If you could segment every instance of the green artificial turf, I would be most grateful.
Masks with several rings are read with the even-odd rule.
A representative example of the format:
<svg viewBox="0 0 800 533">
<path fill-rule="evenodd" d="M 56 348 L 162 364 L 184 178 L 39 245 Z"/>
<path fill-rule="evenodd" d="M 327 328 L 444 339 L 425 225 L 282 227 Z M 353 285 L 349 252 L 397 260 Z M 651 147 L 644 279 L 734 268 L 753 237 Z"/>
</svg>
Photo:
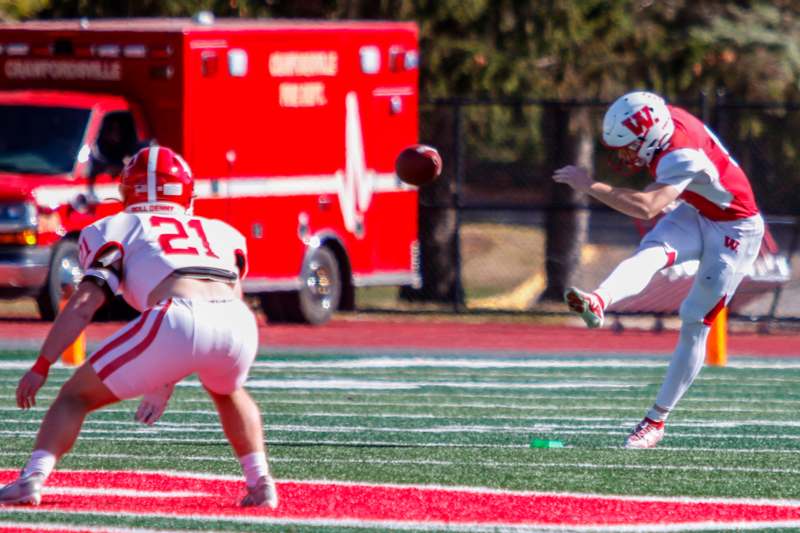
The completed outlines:
<svg viewBox="0 0 800 533">
<path fill-rule="evenodd" d="M 800 363 L 784 359 L 736 359 L 726 368 L 705 368 L 667 424 L 667 435 L 657 450 L 622 450 L 622 440 L 653 401 L 668 361 L 664 358 L 623 356 L 583 357 L 555 356 L 501 358 L 441 356 L 415 361 L 420 354 L 398 354 L 394 356 L 262 355 L 250 375 L 249 389 L 262 409 L 273 474 L 279 479 L 331 480 L 468 486 L 520 490 L 647 496 L 800 499 L 800 427 L 796 414 L 800 408 Z M 133 423 L 136 401 L 128 401 L 90 415 L 75 449 L 58 466 L 64 469 L 116 469 L 171 470 L 236 475 L 241 473 L 220 429 L 212 405 L 194 376 L 178 387 L 164 418 L 152 429 Z M 0 435 L 0 468 L 20 468 L 26 459 L 43 412 L 72 370 L 55 367 L 35 409 L 24 413 L 13 405 L 15 385 L 22 371 L 7 364 L 32 358 L 31 353 L 17 352 L 0 355 Z M 117 528 L 252 530 L 252 525 L 157 518 L 122 517 L 113 522 Z M 51 513 L 48 522 L 99 527 L 110 525 L 109 518 L 84 514 Z M 19 522 L 42 520 L 37 514 L 0 511 L 0 521 Z M 560 440 L 565 448 L 535 449 L 528 446 L 532 438 Z M 269 531 L 319 531 L 320 527 L 265 527 Z M 508 364 L 481 367 L 486 361 Z"/>
</svg>

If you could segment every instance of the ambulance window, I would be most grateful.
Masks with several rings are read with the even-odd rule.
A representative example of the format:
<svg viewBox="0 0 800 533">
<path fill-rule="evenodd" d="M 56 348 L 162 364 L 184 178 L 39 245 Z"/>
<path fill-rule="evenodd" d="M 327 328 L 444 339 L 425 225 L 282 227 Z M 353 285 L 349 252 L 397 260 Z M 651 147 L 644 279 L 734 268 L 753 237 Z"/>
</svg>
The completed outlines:
<svg viewBox="0 0 800 533">
<path fill-rule="evenodd" d="M 102 122 L 93 156 L 92 173 L 108 173 L 114 175 L 118 173 L 124 165 L 125 159 L 133 155 L 138 148 L 139 141 L 137 136 L 134 119 L 129 111 L 109 113 Z"/>
<path fill-rule="evenodd" d="M 247 74 L 248 66 L 248 59 L 247 52 L 242 49 L 232 49 L 228 51 L 228 67 L 230 76 L 235 77 L 242 77 Z"/>
</svg>

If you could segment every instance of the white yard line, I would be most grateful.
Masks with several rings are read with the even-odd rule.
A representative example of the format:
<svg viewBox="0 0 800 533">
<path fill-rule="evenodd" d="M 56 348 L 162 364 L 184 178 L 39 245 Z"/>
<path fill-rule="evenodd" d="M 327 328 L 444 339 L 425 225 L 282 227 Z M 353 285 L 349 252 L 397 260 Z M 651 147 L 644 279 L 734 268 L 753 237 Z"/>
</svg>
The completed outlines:
<svg viewBox="0 0 800 533">
<path fill-rule="evenodd" d="M 530 412 L 603 412 L 620 413 L 623 417 L 629 408 L 641 407 L 643 400 L 640 398 L 629 406 L 624 405 L 620 402 L 613 404 L 561 405 L 532 405 L 504 403 L 461 403 L 439 402 L 435 404 L 424 402 L 381 402 L 334 400 L 323 400 L 326 406 L 344 406 L 359 409 L 394 407 L 425 410 L 442 409 L 485 410 L 504 410 Z M 312 413 L 277 410 L 274 406 L 291 405 L 319 407 L 321 400 L 295 400 L 264 398 L 263 403 L 264 409 L 271 417 L 282 416 L 325 416 L 325 413 Z M 194 400 L 181 398 L 173 398 L 167 411 L 166 417 L 187 414 L 217 418 L 217 412 L 209 409 L 180 409 L 179 406 L 186 406 L 195 404 L 208 405 L 210 401 L 203 399 Z M 687 399 L 680 409 L 683 414 L 696 413 L 706 415 L 715 413 L 762 414 L 766 411 L 763 407 L 750 409 L 734 407 L 725 408 L 690 405 L 693 401 Z M 134 405 L 129 402 L 130 408 L 105 408 L 93 416 L 101 416 L 109 414 L 122 414 L 133 417 Z M 330 411 L 326 416 L 339 416 L 390 417 L 397 415 L 391 413 L 381 414 L 366 414 Z M 779 408 L 768 406 L 769 414 L 797 414 L 797 408 Z M 471 416 L 443 414 L 430 416 L 445 418 L 475 418 L 487 415 L 477 413 Z M 489 418 L 528 419 L 540 418 L 535 415 L 517 417 L 512 415 L 498 415 L 492 414 Z M 20 410 L 16 407 L 0 407 L 0 413 L 19 414 Z M 40 406 L 29 409 L 29 412 L 44 412 L 49 408 Z M 425 414 L 415 415 L 407 413 L 403 415 L 409 418 L 429 416 Z"/>
<path fill-rule="evenodd" d="M 540 383 L 484 382 L 422 381 L 404 381 L 340 379 L 251 379 L 245 384 L 250 389 L 266 388 L 271 389 L 337 389 L 352 390 L 356 389 L 379 390 L 415 389 L 426 387 L 434 387 L 472 389 L 501 389 L 505 390 L 514 389 L 518 390 L 539 389 L 629 389 L 646 387 L 648 383 L 640 383 L 605 381 L 573 381 Z M 181 386 L 202 386 L 199 382 L 188 381 L 181 382 Z"/>
<path fill-rule="evenodd" d="M 406 397 L 418 399 L 429 399 L 434 400 L 439 398 L 452 399 L 464 398 L 483 399 L 508 399 L 518 401 L 532 400 L 539 401 L 561 402 L 562 400 L 595 402 L 599 399 L 599 395 L 561 394 L 557 397 L 546 394 L 511 394 L 476 392 L 472 391 L 466 392 L 451 391 L 446 392 L 424 391 L 420 392 L 395 391 L 386 394 L 396 397 Z M 789 399 L 733 398 L 702 398 L 690 397 L 682 400 L 681 405 L 697 403 L 726 403 L 796 405 L 800 404 L 800 398 L 796 400 Z M 282 399 L 286 396 L 313 397 L 313 403 L 319 403 L 319 392 L 299 390 L 281 391 L 278 401 L 291 401 Z M 642 402 L 642 395 L 629 395 L 614 393 L 613 398 L 614 402 Z M 370 398 L 377 395 L 373 392 L 351 391 L 347 396 Z M 262 395 L 268 398 L 275 398 L 274 393 L 261 390 L 252 390 L 253 395 Z M 367 404 L 372 402 L 359 402 L 347 400 L 339 403 L 351 405 L 362 403 Z M 386 405 L 406 405 L 405 401 Z M 434 405 L 441 405 L 438 399 Z M 652 385 L 658 385 L 655 381 Z M 421 405 L 432 405 L 429 403 Z"/>
<path fill-rule="evenodd" d="M 160 529 L 124 528 L 101 526 L 94 526 L 71 523 L 33 522 L 16 522 L 0 520 L 0 528 L 7 528 L 16 530 L 47 531 L 68 531 L 83 532 L 88 531 L 102 533 L 151 533 L 164 532 Z"/>
<path fill-rule="evenodd" d="M 597 435 L 619 436 L 625 433 L 626 426 L 611 426 L 612 430 L 588 429 L 583 428 L 576 430 L 544 424 L 526 427 L 514 428 L 473 428 L 456 426 L 431 428 L 371 428 L 355 429 L 351 427 L 312 427 L 298 426 L 266 427 L 266 432 L 272 434 L 301 434 L 312 435 L 323 433 L 354 435 L 359 433 L 442 434 L 485 434 L 500 433 L 520 436 L 520 440 L 527 440 L 531 434 L 542 433 L 554 434 L 559 437 Z M 180 443 L 227 443 L 224 438 L 198 438 L 197 433 L 221 434 L 221 430 L 166 431 L 162 433 L 179 433 L 186 436 L 182 438 L 160 436 L 158 430 L 142 430 L 135 432 L 140 436 L 128 437 L 121 437 L 117 430 L 100 430 L 88 428 L 82 431 L 80 440 L 93 440 L 113 442 Z M 524 443 L 506 445 L 475 442 L 430 442 L 420 443 L 407 440 L 322 440 L 314 438 L 314 443 L 320 445 L 355 446 L 448 447 L 476 447 L 521 448 L 527 447 Z M 669 436 L 679 438 L 694 438 L 710 440 L 745 440 L 800 441 L 800 435 L 772 434 L 733 434 L 689 433 L 671 431 Z M 0 430 L 0 435 L 23 437 L 36 437 L 36 431 L 22 431 Z M 303 439 L 290 440 L 278 438 L 269 438 L 269 442 L 275 444 L 295 444 Z"/>
<path fill-rule="evenodd" d="M 474 358 L 442 357 L 429 358 L 411 357 L 363 357 L 314 360 L 284 360 L 280 361 L 260 359 L 254 362 L 252 368 L 257 371 L 263 369 L 273 370 L 290 369 L 310 370 L 327 369 L 386 369 L 419 368 L 464 369 L 533 369 L 584 368 L 601 369 L 605 368 L 622 371 L 646 368 L 660 369 L 665 367 L 669 357 L 643 359 L 633 356 L 629 358 L 614 358 L 588 357 L 584 359 L 576 359 L 552 358 L 547 356 L 511 359 L 478 357 Z M 785 358 L 779 359 L 731 359 L 725 368 L 757 370 L 800 370 L 800 360 Z M 32 363 L 32 359 L 0 360 L 0 370 L 9 369 L 28 369 Z M 57 363 L 53 368 L 63 370 L 73 369 Z"/>
<path fill-rule="evenodd" d="M 747 522 L 696 522 L 676 524 L 653 524 L 590 526 L 519 525 L 500 523 L 489 524 L 477 523 L 469 523 L 457 524 L 432 521 L 406 521 L 335 519 L 296 519 L 263 517 L 199 516 L 182 516 L 165 513 L 143 513 L 88 511 L 47 511 L 48 515 L 75 515 L 134 518 L 160 518 L 184 522 L 221 522 L 268 526 L 346 527 L 355 529 L 378 528 L 383 530 L 406 531 L 435 531 L 489 533 L 507 532 L 520 533 L 546 533 L 551 532 L 566 533 L 570 532 L 581 533 L 674 532 L 705 531 L 740 531 L 745 530 L 799 528 L 800 524 L 799 520 Z M 43 530 L 91 531 L 107 531 L 113 533 L 131 533 L 160 531 L 164 530 L 104 528 L 66 524 L 62 526 L 44 523 Z M 30 513 L 38 511 L 21 507 L 9 508 L 12 513 Z M 30 528 L 30 524 L 40 525 L 42 523 L 17 523 L 0 521 L 0 526 L 7 524 L 18 525 L 23 528 Z"/>
<path fill-rule="evenodd" d="M 517 358 L 513 359 L 438 357 L 429 358 L 419 357 L 362 357 L 315 360 L 287 360 L 281 361 L 257 360 L 253 365 L 253 369 L 299 369 L 303 370 L 322 369 L 387 369 L 420 368 L 493 369 L 524 368 L 659 368 L 664 367 L 664 361 L 655 361 L 639 359 L 617 359 L 589 358 L 582 360 L 565 360 L 561 358 Z"/>
<path fill-rule="evenodd" d="M 485 424 L 439 424 L 423 427 L 348 425 L 315 426 L 292 424 L 269 424 L 264 427 L 271 431 L 355 432 L 366 431 L 397 432 L 458 432 L 525 431 L 544 426 L 555 429 L 574 430 L 586 430 L 628 428 L 632 422 L 624 417 L 539 416 L 522 417 L 494 416 L 489 417 L 414 414 L 295 413 L 284 416 L 303 418 L 324 418 L 424 420 L 430 419 L 448 421 L 454 419 L 473 420 L 477 418 L 492 420 L 517 421 L 519 425 Z M 121 427 L 134 427 L 142 433 L 173 432 L 191 433 L 204 432 L 220 432 L 219 422 L 172 422 L 163 420 L 152 426 L 147 426 L 132 420 L 104 420 L 90 419 L 85 422 L 84 427 L 104 426 Z M 707 420 L 669 422 L 670 435 L 680 435 L 674 432 L 675 428 L 697 428 L 732 429 L 745 427 L 800 428 L 800 421 L 769 420 L 752 419 L 719 421 Z M 39 426 L 40 420 L 15 420 L 19 424 Z M 795 433 L 778 433 L 771 435 L 776 437 L 785 436 L 791 438 Z M 722 436 L 736 436 L 736 433 L 727 433 Z M 92 431 L 112 431 L 98 429 Z M 274 412 L 271 417 L 276 418 Z"/>
<path fill-rule="evenodd" d="M 99 489 L 95 489 L 84 487 L 68 487 L 46 486 L 42 489 L 45 494 L 66 495 L 99 496 L 115 496 L 126 497 L 149 498 L 192 498 L 209 496 L 209 494 L 204 492 L 190 491 L 152 491 L 129 489 L 112 488 L 106 487 Z"/>
<path fill-rule="evenodd" d="M 528 445 L 516 444 L 492 444 L 455 442 L 414 443 L 406 441 L 371 440 L 357 440 L 353 439 L 339 440 L 319 439 L 315 438 L 312 443 L 319 446 L 356 447 L 369 447 L 373 446 L 390 447 L 437 448 L 492 448 L 515 449 L 524 448 Z M 190 436 L 186 438 L 172 438 L 152 436 L 143 437 L 120 437 L 117 433 L 106 431 L 89 431 L 87 435 L 81 432 L 80 441 L 97 441 L 115 443 L 120 442 L 155 443 L 194 444 L 219 444 L 228 445 L 228 441 L 224 438 L 194 438 Z M 299 442 L 309 442 L 302 439 L 292 439 L 268 438 L 268 444 L 281 445 L 295 445 Z M 0 433 L 22 437 L 36 437 L 36 432 L 22 431 L 18 432 L 5 431 Z M 110 437 L 104 437 L 91 434 L 92 433 L 114 434 Z"/>
<path fill-rule="evenodd" d="M 75 451 L 70 451 L 67 456 L 72 457 L 90 459 L 111 459 L 140 460 L 144 458 L 151 459 L 175 461 L 175 454 L 155 454 L 149 451 L 144 454 L 112 453 L 90 453 Z M 219 462 L 230 463 L 233 459 L 227 454 L 216 456 L 182 455 L 180 459 L 202 462 Z M 0 457 L 28 457 L 31 451 L 18 451 L 14 452 L 8 451 L 0 451 Z M 274 458 L 270 458 L 270 463 L 279 460 Z"/>
<path fill-rule="evenodd" d="M 651 358 L 643 359 L 633 356 L 629 358 L 614 358 L 592 357 L 581 359 L 568 359 L 543 356 L 539 357 L 506 359 L 500 358 L 462 358 L 441 356 L 443 357 L 363 357 L 316 360 L 295 360 L 273 361 L 257 360 L 252 368 L 285 369 L 308 369 L 331 368 L 341 369 L 386 368 L 462 368 L 482 369 L 505 368 L 610 368 L 615 369 L 638 368 L 663 368 L 668 360 L 666 356 L 655 360 Z M 800 369 L 800 360 L 790 359 L 751 360 L 745 359 L 733 359 L 728 361 L 727 367 L 741 369 Z"/>
<path fill-rule="evenodd" d="M 678 465 L 661 464 L 657 465 L 609 464 L 598 465 L 592 463 L 570 462 L 560 462 L 556 463 L 525 461 L 481 461 L 481 467 L 492 468 L 532 469 L 543 468 L 554 469 L 573 468 L 600 470 L 639 470 L 656 472 L 660 470 L 679 471 L 725 472 L 740 473 L 795 475 L 800 474 L 800 469 L 743 467 Z M 309 463 L 320 464 L 347 465 L 404 466 L 408 465 L 460 467 L 475 467 L 475 461 L 433 460 L 411 459 L 407 460 L 397 459 L 355 459 L 293 458 L 270 457 L 270 463 L 303 464 Z M 92 458 L 142 460 L 142 455 L 124 454 L 91 454 L 71 453 L 70 456 Z M 205 462 L 218 462 L 229 463 L 233 460 L 229 457 L 182 456 L 183 459 Z M 174 456 L 166 455 L 155 455 L 148 453 L 146 458 L 153 459 L 174 460 Z M 53 493 L 78 494 L 67 489 L 56 488 Z M 0 455 L 15 456 L 24 454 L 5 452 Z M 191 492 L 184 495 L 175 494 L 179 497 L 192 497 Z M 125 494 L 145 497 L 149 494 Z M 172 493 L 165 493 L 166 497 Z"/>
<path fill-rule="evenodd" d="M 304 427 L 309 431 L 340 431 L 427 432 L 469 432 L 504 431 L 508 432 L 527 431 L 544 426 L 548 428 L 570 430 L 584 430 L 629 428 L 631 421 L 621 417 L 578 417 L 556 416 L 516 417 L 494 415 L 488 418 L 492 420 L 519 421 L 520 425 L 511 426 L 507 425 L 478 424 L 462 425 L 435 425 L 430 427 L 418 428 L 402 426 L 319 426 L 270 424 L 265 427 L 271 431 L 304 431 Z M 159 421 L 155 426 L 146 426 L 133 420 L 101 420 L 91 419 L 84 422 L 84 427 L 108 426 L 117 427 L 132 427 L 142 430 L 141 433 L 173 432 L 189 433 L 206 432 L 216 433 L 220 431 L 219 422 L 181 422 Z M 757 420 L 697 421 L 670 422 L 669 426 L 671 435 L 677 435 L 673 428 L 706 428 L 729 429 L 745 427 L 787 427 L 800 428 L 800 421 L 769 421 Z M 470 416 L 394 414 L 312 413 L 298 413 L 287 415 L 302 418 L 335 418 L 421 420 L 445 420 L 460 419 L 473 420 L 480 417 Z M 14 423 L 39 426 L 40 420 L 16 420 Z M 276 418 L 275 413 L 270 413 L 271 418 Z M 728 436 L 737 434 L 724 434 Z"/>
</svg>

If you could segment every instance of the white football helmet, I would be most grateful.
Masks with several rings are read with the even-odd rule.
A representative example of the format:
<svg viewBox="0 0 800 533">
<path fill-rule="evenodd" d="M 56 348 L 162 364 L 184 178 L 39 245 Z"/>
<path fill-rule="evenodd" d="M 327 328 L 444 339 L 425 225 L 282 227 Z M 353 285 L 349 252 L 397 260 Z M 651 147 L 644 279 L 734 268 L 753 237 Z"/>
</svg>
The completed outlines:
<svg viewBox="0 0 800 533">
<path fill-rule="evenodd" d="M 608 147 L 617 150 L 621 161 L 629 166 L 642 167 L 648 165 L 657 151 L 667 147 L 674 132 L 675 126 L 664 99 L 653 93 L 642 91 L 636 91 L 621 96 L 611 105 L 604 116 L 602 141 Z"/>
</svg>

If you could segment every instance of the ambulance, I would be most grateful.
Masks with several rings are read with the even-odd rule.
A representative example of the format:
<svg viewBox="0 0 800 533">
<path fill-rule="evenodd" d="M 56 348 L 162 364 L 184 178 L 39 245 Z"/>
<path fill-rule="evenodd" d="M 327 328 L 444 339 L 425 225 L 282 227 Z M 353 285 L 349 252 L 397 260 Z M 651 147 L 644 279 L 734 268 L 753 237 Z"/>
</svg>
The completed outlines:
<svg viewBox="0 0 800 533">
<path fill-rule="evenodd" d="M 82 227 L 119 210 L 118 175 L 127 158 L 139 148 L 154 143 L 170 147 L 185 156 L 196 179 L 195 213 L 228 221 L 247 237 L 250 269 L 243 290 L 260 304 L 270 321 L 324 323 L 336 309 L 353 309 L 357 286 L 418 285 L 417 190 L 401 183 L 394 172 L 394 156 L 418 138 L 418 31 L 414 23 L 214 19 L 208 16 L 192 19 L 63 20 L 0 24 L 0 297 L 35 296 L 42 318 L 53 319 L 66 292 L 80 277 L 76 239 Z"/>
</svg>

